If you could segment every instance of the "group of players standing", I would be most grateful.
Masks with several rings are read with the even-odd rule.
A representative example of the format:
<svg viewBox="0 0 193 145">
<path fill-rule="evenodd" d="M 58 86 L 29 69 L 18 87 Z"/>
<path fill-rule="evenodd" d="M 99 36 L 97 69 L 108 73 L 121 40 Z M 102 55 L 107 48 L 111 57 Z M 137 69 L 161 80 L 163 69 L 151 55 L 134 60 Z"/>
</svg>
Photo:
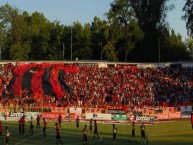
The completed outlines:
<svg viewBox="0 0 193 145">
<path fill-rule="evenodd" d="M 91 118 L 89 122 L 89 130 L 87 129 L 87 125 L 85 125 L 82 132 L 83 136 L 83 145 L 88 145 L 88 134 L 93 134 L 93 138 L 95 139 L 96 137 L 99 138 L 98 131 L 98 127 L 97 122 L 98 121 L 94 120 L 94 132 L 93 129 L 93 119 Z M 60 131 L 61 129 L 62 117 L 59 113 L 58 120 L 58 121 L 59 122 L 55 123 L 56 135 L 56 145 L 60 144 L 59 143 L 63 145 L 63 141 L 61 139 Z M 25 116 L 24 116 L 20 118 L 18 122 L 19 128 L 19 136 L 25 136 Z M 42 128 L 43 133 L 43 137 L 46 138 L 46 136 L 47 122 L 45 118 L 43 118 L 43 130 Z M 6 125 L 5 141 L 6 145 L 10 144 L 9 143 L 9 139 L 10 133 L 7 126 Z M 115 145 L 116 141 L 117 128 L 115 124 L 113 124 L 113 135 L 112 133 L 113 138 L 113 142 Z M 143 122 L 141 126 L 140 125 L 141 131 L 141 138 L 145 139 L 145 126 Z M 34 129 L 33 123 L 33 119 L 31 116 L 30 125 L 30 134 L 32 137 L 33 133 L 33 129 Z M 40 123 L 41 119 L 39 115 L 37 115 L 36 122 L 37 123 L 36 126 L 37 129 L 40 129 Z M 78 116 L 76 119 L 76 127 L 77 131 L 80 125 L 80 120 Z M 132 137 L 135 138 L 135 124 L 133 121 L 132 130 Z M 3 130 L 3 127 L 0 120 L 0 136 L 3 142 L 2 134 Z"/>
<path fill-rule="evenodd" d="M 93 120 L 91 117 L 89 124 L 89 130 L 88 132 L 87 125 L 84 126 L 83 131 L 83 145 L 87 145 L 88 143 L 88 133 L 93 134 L 93 138 L 95 139 L 95 137 L 99 138 L 98 131 L 98 127 L 97 122 L 98 121 L 94 120 L 94 132 L 93 130 L 92 123 L 93 125 Z M 77 117 L 76 122 L 77 129 L 79 126 L 79 117 Z"/>
</svg>

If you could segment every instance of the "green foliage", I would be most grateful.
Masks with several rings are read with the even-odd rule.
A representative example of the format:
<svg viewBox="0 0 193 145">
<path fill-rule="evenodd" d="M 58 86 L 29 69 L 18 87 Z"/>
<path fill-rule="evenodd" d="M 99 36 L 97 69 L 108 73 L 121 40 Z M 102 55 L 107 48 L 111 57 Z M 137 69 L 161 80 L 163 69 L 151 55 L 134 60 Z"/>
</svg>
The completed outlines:
<svg viewBox="0 0 193 145">
<path fill-rule="evenodd" d="M 26 44 L 15 44 L 11 45 L 10 52 L 10 57 L 14 60 L 28 60 L 28 58 L 29 60 L 28 55 L 30 51 L 30 44 L 28 43 L 24 43 Z"/>
<path fill-rule="evenodd" d="M 190 37 L 185 40 L 185 44 L 189 53 L 191 58 L 193 58 L 193 41 L 192 37 Z"/>
<path fill-rule="evenodd" d="M 188 50 L 191 51 L 193 51 L 193 38 L 191 37 L 190 37 L 186 39 L 185 42 L 186 45 Z"/>
<path fill-rule="evenodd" d="M 134 11 L 131 5 L 130 1 L 126 0 L 115 0 L 111 5 L 111 7 L 108 13 L 106 14 L 110 24 L 111 29 L 113 29 L 112 33 L 112 38 L 109 40 L 114 39 L 112 40 L 116 42 L 115 43 L 119 42 L 121 39 L 122 43 L 122 46 L 120 46 L 117 48 L 116 48 L 117 50 L 122 49 L 124 50 L 125 57 L 124 60 L 127 61 L 127 58 L 129 53 L 135 46 L 136 42 L 140 41 L 143 37 L 143 33 L 139 27 L 138 22 L 137 24 L 136 19 Z"/>
<path fill-rule="evenodd" d="M 184 13 L 185 12 L 184 16 L 182 18 L 186 21 L 186 25 L 188 32 L 188 34 L 192 36 L 193 38 L 193 0 L 186 0 L 185 6 L 183 8 Z"/>
<path fill-rule="evenodd" d="M 93 53 L 94 54 L 93 57 L 94 59 L 99 60 L 99 59 L 101 60 L 105 59 L 103 57 L 104 54 L 103 53 L 104 46 L 107 44 L 107 40 L 109 35 L 109 26 L 107 22 L 108 21 L 103 20 L 99 19 L 101 18 L 95 17 L 91 25 L 91 42 Z"/>
<path fill-rule="evenodd" d="M 89 24 L 85 24 L 83 27 L 82 24 L 78 22 L 75 22 L 72 28 L 72 37 L 73 41 L 72 43 L 73 51 L 73 55 L 72 53 L 73 60 L 77 58 L 83 60 L 87 59 L 91 59 L 92 57 L 92 52 L 90 51 L 92 51 L 90 47 L 91 45 L 91 33 L 90 26 Z"/>
<path fill-rule="evenodd" d="M 117 61 L 118 61 L 117 55 L 115 49 L 115 48 L 112 42 L 108 42 L 106 46 L 105 45 L 103 52 L 104 50 L 103 54 L 104 53 L 107 59 L 107 60 L 116 62 Z"/>
<path fill-rule="evenodd" d="M 136 16 L 137 19 L 141 29 L 142 29 L 145 34 L 143 39 L 138 45 L 133 54 L 135 55 L 139 62 L 140 61 L 158 61 L 158 55 L 154 55 L 157 54 L 158 54 L 158 40 L 162 34 L 162 32 L 164 29 L 168 29 L 167 27 L 167 23 L 165 19 L 167 15 L 167 12 L 173 9 L 174 8 L 174 4 L 168 5 L 169 0 L 137 0 L 139 1 L 134 0 L 130 0 L 131 2 L 131 4 L 135 12 Z"/>
<path fill-rule="evenodd" d="M 162 61 L 174 61 L 185 60 L 189 58 L 190 58 L 189 55 L 186 45 L 182 40 L 182 38 L 180 34 L 176 34 L 173 29 L 172 31 L 171 29 L 171 33 L 170 31 L 168 36 L 167 34 L 164 39 L 162 38 L 164 41 L 165 39 L 165 44 L 161 46 L 163 47 L 161 53 L 162 57 Z"/>
<path fill-rule="evenodd" d="M 71 60 L 71 45 L 72 47 L 72 59 L 87 60 L 129 61 L 158 61 L 158 47 L 157 40 L 160 39 L 161 45 L 161 61 L 172 61 L 189 59 L 189 56 L 191 43 L 187 42 L 183 42 L 180 35 L 176 35 L 174 31 L 170 33 L 165 20 L 168 11 L 172 9 L 174 5 L 165 5 L 170 0 L 138 0 L 140 1 L 132 0 L 115 0 L 110 4 L 110 8 L 106 15 L 108 20 L 102 20 L 95 16 L 91 24 L 87 23 L 83 25 L 78 21 L 69 26 L 63 25 L 58 21 L 50 22 L 42 13 L 36 12 L 30 14 L 26 11 L 22 12 L 16 8 L 9 5 L 8 3 L 4 5 L 0 6 L 0 45 L 2 53 L 2 59 L 23 60 Z M 188 5 L 193 1 L 188 0 L 184 8 L 185 14 L 184 18 L 189 22 L 188 28 L 190 32 L 192 27 L 191 21 L 192 5 Z M 187 47 L 190 49 L 187 51 Z"/>
</svg>

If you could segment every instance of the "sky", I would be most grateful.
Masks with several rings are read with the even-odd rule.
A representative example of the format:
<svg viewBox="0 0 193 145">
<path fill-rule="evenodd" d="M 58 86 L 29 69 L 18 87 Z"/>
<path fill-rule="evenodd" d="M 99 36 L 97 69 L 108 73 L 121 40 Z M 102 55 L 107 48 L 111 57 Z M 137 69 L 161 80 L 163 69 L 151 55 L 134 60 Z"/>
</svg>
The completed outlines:
<svg viewBox="0 0 193 145">
<path fill-rule="evenodd" d="M 92 22 L 95 16 L 99 17 L 102 19 L 106 19 L 105 15 L 104 15 L 110 8 L 110 4 L 115 0 L 0 0 L 0 5 L 5 5 L 3 4 L 8 3 L 12 6 L 17 8 L 22 11 L 26 11 L 31 14 L 32 13 L 37 11 L 43 13 L 44 16 L 51 21 L 55 21 L 56 20 L 60 21 L 61 24 L 68 25 L 72 25 L 74 21 L 75 22 L 78 21 L 82 23 L 83 24 Z M 168 21 L 170 28 L 175 30 L 175 32 L 181 34 L 183 39 L 187 38 L 187 33 L 185 21 L 184 22 L 181 18 L 183 14 L 182 9 L 185 3 L 185 0 L 171 0 L 171 2 L 175 5 L 175 9 L 168 13 L 167 21 Z"/>
</svg>

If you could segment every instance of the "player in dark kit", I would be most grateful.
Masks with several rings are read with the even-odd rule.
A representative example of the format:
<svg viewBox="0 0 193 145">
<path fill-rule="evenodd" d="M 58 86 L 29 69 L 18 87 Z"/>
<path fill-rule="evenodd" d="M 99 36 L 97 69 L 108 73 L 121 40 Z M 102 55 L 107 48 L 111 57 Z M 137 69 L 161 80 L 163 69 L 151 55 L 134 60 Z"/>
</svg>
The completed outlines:
<svg viewBox="0 0 193 145">
<path fill-rule="evenodd" d="M 89 129 L 91 135 L 92 133 L 92 129 L 93 131 L 92 126 L 92 121 L 93 121 L 91 117 L 89 125 L 90 126 Z"/>
<path fill-rule="evenodd" d="M 76 128 L 78 131 L 80 121 L 79 116 L 77 116 L 76 121 Z"/>
<path fill-rule="evenodd" d="M 33 133 L 33 122 L 32 121 L 33 117 L 31 117 L 30 126 L 30 134 L 32 137 Z"/>
<path fill-rule="evenodd" d="M 40 116 L 38 114 L 36 120 L 37 121 L 37 125 L 36 128 L 40 129 Z"/>
<path fill-rule="evenodd" d="M 135 138 L 135 122 L 133 122 L 132 127 L 132 138 L 136 139 Z"/>
<path fill-rule="evenodd" d="M 2 141 L 2 145 L 3 143 L 3 126 L 0 120 L 0 137 Z"/>
<path fill-rule="evenodd" d="M 25 116 L 23 116 L 21 120 L 21 122 L 22 130 L 21 128 L 22 136 L 26 135 L 25 134 Z"/>
<path fill-rule="evenodd" d="M 87 133 L 88 135 L 87 126 L 86 124 L 85 127 L 83 129 L 83 145 L 87 145 L 88 144 L 88 140 Z"/>
<path fill-rule="evenodd" d="M 44 123 L 43 131 L 43 135 L 45 139 L 46 137 L 46 133 L 47 123 L 44 117 L 43 120 L 43 125 Z"/>
<path fill-rule="evenodd" d="M 117 129 L 114 123 L 113 125 L 113 143 L 114 145 L 116 143 L 116 139 Z"/>
<path fill-rule="evenodd" d="M 193 128 L 193 111 L 191 114 L 191 118 L 192 130 Z"/>
<path fill-rule="evenodd" d="M 60 132 L 60 127 L 57 122 L 56 124 L 55 122 L 56 130 L 56 145 L 60 144 L 59 143 L 59 142 L 63 145 L 63 143 L 61 139 Z"/>
<path fill-rule="evenodd" d="M 5 141 L 6 145 L 8 145 L 9 144 L 10 132 L 8 129 L 8 126 L 6 126 L 5 139 Z"/>
<path fill-rule="evenodd" d="M 22 134 L 22 117 L 21 117 L 18 123 L 19 127 L 18 126 L 19 132 L 19 136 L 23 135 Z"/>
<path fill-rule="evenodd" d="M 59 114 L 58 119 L 58 123 L 61 129 L 62 118 L 61 114 Z"/>
<path fill-rule="evenodd" d="M 143 122 L 142 123 L 140 127 L 141 133 L 141 139 L 144 139 L 145 141 L 145 126 Z"/>
<path fill-rule="evenodd" d="M 94 137 L 95 139 L 95 135 L 99 138 L 98 132 L 98 128 L 96 120 L 94 120 Z"/>
</svg>

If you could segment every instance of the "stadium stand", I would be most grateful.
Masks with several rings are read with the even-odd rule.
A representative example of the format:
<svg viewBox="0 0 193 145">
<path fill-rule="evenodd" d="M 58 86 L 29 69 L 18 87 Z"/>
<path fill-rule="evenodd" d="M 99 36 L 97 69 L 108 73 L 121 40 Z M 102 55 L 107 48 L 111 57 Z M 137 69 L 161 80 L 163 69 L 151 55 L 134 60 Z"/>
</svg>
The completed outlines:
<svg viewBox="0 0 193 145">
<path fill-rule="evenodd" d="M 175 65 L 160 67 L 142 67 L 135 65 L 119 65 L 121 64 L 113 65 L 106 65 L 102 67 L 96 63 L 86 64 L 82 63 L 70 64 L 58 64 L 60 65 L 49 64 L 52 69 L 56 66 L 64 67 L 65 70 L 63 80 L 66 86 L 70 87 L 70 91 L 65 90 L 63 94 L 40 94 L 36 98 L 30 89 L 18 90 L 20 94 L 14 94 L 13 91 L 12 82 L 18 74 L 14 73 L 18 67 L 26 64 L 15 64 L 9 63 L 5 64 L 0 76 L 0 102 L 2 106 L 8 106 L 13 109 L 23 109 L 30 106 L 68 106 L 92 106 L 99 107 L 114 106 L 129 107 L 129 109 L 133 109 L 137 107 L 152 106 L 150 107 L 162 106 L 192 105 L 193 99 L 193 67 L 184 67 L 180 65 Z M 59 73 L 59 69 L 55 70 L 55 72 L 50 71 L 50 73 Z M 57 81 L 53 76 L 52 82 Z M 30 63 L 27 65 L 32 65 L 34 68 L 34 63 Z M 28 72 L 33 67 L 29 67 Z M 56 92 L 58 90 L 52 90 L 52 92 Z M 41 66 L 43 64 L 37 64 Z M 35 71 L 31 73 L 37 73 Z M 59 77 L 57 74 L 55 77 Z M 53 86 L 50 88 L 54 89 Z M 76 70 L 71 70 L 75 68 Z M 39 98 L 43 99 L 38 100 Z"/>
</svg>

